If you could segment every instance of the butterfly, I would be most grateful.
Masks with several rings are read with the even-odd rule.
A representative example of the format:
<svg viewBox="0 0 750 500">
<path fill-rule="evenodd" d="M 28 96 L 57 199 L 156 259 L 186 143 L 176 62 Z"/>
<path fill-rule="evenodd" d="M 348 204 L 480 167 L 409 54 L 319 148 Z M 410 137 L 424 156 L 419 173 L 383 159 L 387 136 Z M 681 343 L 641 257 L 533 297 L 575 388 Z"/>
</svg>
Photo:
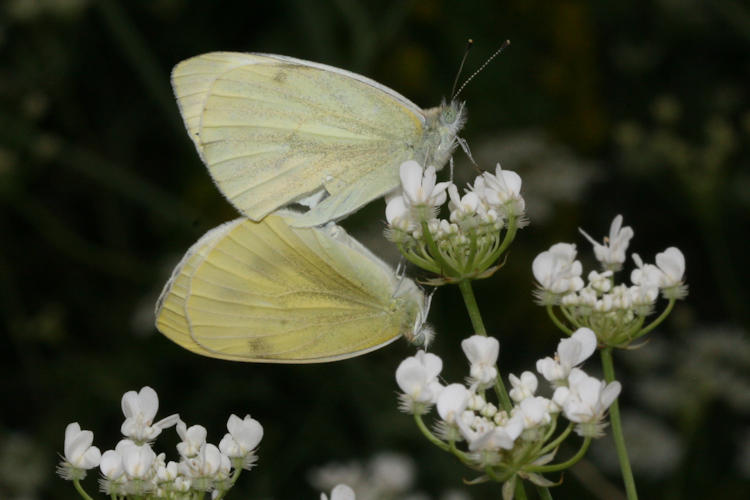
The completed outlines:
<svg viewBox="0 0 750 500">
<path fill-rule="evenodd" d="M 442 169 L 459 141 L 457 135 L 465 121 L 464 104 L 455 100 L 425 111 L 393 90 L 363 76 L 335 67 L 279 55 L 253 53 L 213 52 L 190 58 L 176 65 L 172 73 L 172 84 L 179 108 L 190 137 L 220 191 L 244 215 L 257 222 L 280 208 L 296 203 L 310 207 L 309 211 L 288 216 L 289 223 L 298 227 L 315 226 L 344 218 L 369 202 L 395 189 L 399 184 L 399 166 L 408 159 Z"/>
<path fill-rule="evenodd" d="M 156 326 L 159 331 L 184 348 L 202 355 L 230 360 L 261 362 L 304 363 L 335 361 L 366 353 L 390 343 L 402 335 L 414 343 L 425 343 L 430 330 L 423 327 L 430 303 L 414 282 L 395 273 L 388 265 L 333 223 L 320 227 L 296 228 L 289 225 L 296 215 L 289 211 L 280 211 L 256 222 L 243 217 L 210 230 L 191 247 L 172 273 L 156 305 Z"/>
</svg>

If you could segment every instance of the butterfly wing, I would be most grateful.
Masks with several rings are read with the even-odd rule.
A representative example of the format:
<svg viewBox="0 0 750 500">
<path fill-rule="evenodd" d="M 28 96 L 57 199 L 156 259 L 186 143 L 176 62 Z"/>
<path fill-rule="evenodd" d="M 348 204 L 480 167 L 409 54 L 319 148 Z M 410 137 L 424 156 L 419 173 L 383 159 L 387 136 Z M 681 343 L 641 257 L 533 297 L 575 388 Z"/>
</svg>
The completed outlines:
<svg viewBox="0 0 750 500">
<path fill-rule="evenodd" d="M 332 361 L 360 355 L 390 343 L 403 333 L 411 333 L 425 303 L 422 294 L 411 280 L 398 278 L 388 266 L 335 226 L 324 228 L 292 228 L 287 218 L 274 214 L 257 223 L 243 218 L 212 230 L 192 248 L 177 268 L 157 305 L 157 328 L 173 341 L 194 352 L 223 359 L 264 362 L 303 363 Z"/>
<path fill-rule="evenodd" d="M 414 156 L 424 134 L 425 116 L 418 107 L 395 92 L 367 78 L 337 68 L 281 56 L 219 52 L 201 55 L 179 63 L 172 72 L 173 87 L 188 131 L 218 188 L 242 213 L 257 221 L 279 208 L 324 190 L 329 196 L 305 215 L 294 217 L 295 226 L 310 226 L 341 218 L 398 186 L 398 165 Z"/>
</svg>

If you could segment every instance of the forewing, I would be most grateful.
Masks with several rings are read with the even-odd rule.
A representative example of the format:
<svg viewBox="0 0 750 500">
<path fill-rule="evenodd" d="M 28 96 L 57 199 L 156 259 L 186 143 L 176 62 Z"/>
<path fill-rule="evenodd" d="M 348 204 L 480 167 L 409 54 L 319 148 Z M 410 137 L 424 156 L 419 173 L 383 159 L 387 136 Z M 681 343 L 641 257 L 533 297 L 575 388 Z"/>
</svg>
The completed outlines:
<svg viewBox="0 0 750 500">
<path fill-rule="evenodd" d="M 219 189 L 238 209 L 254 220 L 259 220 L 278 208 L 324 188 L 330 194 L 320 214 L 310 217 L 310 225 L 341 217 L 398 186 L 398 165 L 413 156 L 424 131 L 424 117 L 410 102 L 362 77 L 333 68 L 288 58 L 247 54 L 215 53 L 196 57 L 180 63 L 173 72 L 173 84 L 186 125 Z"/>
<path fill-rule="evenodd" d="M 184 321 L 193 344 L 172 339 L 195 352 L 219 358 L 250 361 L 298 363 L 331 361 L 359 355 L 391 342 L 412 325 L 418 313 L 421 294 L 404 298 L 397 293 L 402 283 L 384 263 L 368 253 L 363 253 L 344 239 L 332 235 L 328 229 L 313 228 L 299 229 L 291 228 L 285 219 L 277 215 L 271 215 L 258 224 L 248 220 L 237 224 L 213 242 L 209 250 L 199 254 L 200 261 L 192 271 L 187 287 L 178 289 L 184 305 Z"/>
</svg>

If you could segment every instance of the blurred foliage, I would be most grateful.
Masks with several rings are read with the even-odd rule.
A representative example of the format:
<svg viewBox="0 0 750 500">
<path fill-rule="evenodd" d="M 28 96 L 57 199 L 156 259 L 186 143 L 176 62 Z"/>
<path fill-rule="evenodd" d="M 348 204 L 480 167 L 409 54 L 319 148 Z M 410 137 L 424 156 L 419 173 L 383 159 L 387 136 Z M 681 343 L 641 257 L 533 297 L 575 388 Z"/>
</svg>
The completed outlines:
<svg viewBox="0 0 750 500">
<path fill-rule="evenodd" d="M 322 366 L 272 366 L 226 362 L 198 357 L 170 343 L 153 329 L 152 306 L 174 263 L 204 231 L 237 215 L 214 187 L 186 135 L 169 88 L 169 70 L 179 60 L 214 49 L 278 53 L 318 61 L 366 74 L 429 108 L 448 93 L 467 36 L 476 42 L 467 68 L 475 68 L 507 37 L 514 44 L 462 92 L 471 116 L 463 135 L 476 150 L 482 168 L 491 169 L 496 161 L 524 176 L 527 200 L 540 199 L 545 208 L 517 238 L 505 267 L 494 278 L 475 284 L 488 328 L 501 339 L 501 367 L 517 373 L 554 349 L 558 336 L 541 310 L 532 305 L 530 264 L 535 255 L 557 241 L 577 241 L 583 259 L 592 258 L 587 244 L 576 234 L 579 226 L 597 236 L 605 233 L 613 216 L 620 212 L 637 233 L 631 247 L 647 260 L 671 244 L 680 247 L 687 257 L 691 296 L 653 336 L 666 342 L 665 359 L 692 347 L 682 335 L 696 324 L 732 324 L 745 344 L 750 323 L 747 285 L 750 224 L 750 95 L 750 7 L 738 0 L 659 0 L 655 2 L 535 1 L 497 2 L 306 0 L 193 2 L 186 0 L 7 0 L 0 5 L 0 371 L 4 404 L 0 414 L 0 498 L 73 498 L 71 486 L 55 477 L 52 465 L 62 448 L 64 425 L 73 420 L 95 433 L 95 443 L 105 450 L 116 444 L 121 420 L 119 401 L 123 392 L 150 384 L 161 396 L 162 416 L 179 411 L 186 423 L 205 423 L 214 442 L 222 436 L 228 413 L 251 414 L 265 425 L 259 467 L 241 479 L 234 498 L 317 498 L 306 481 L 308 471 L 327 462 L 366 458 L 385 448 L 407 454 L 416 462 L 419 488 L 432 494 L 459 486 L 465 471 L 418 436 L 410 418 L 396 412 L 394 370 L 411 349 L 404 341 L 363 357 Z M 624 384 L 623 405 L 661 420 L 647 427 L 677 445 L 678 467 L 655 466 L 638 478 L 642 498 L 750 498 L 750 472 L 734 464 L 747 453 L 748 408 L 704 398 L 678 415 L 657 414 L 641 400 L 632 375 L 651 368 L 623 365 L 618 373 Z M 456 289 L 444 288 L 436 293 L 430 320 L 439 328 L 434 350 L 444 358 L 446 379 L 456 381 L 466 370 L 458 344 L 470 326 Z M 617 498 L 618 474 L 592 458 L 568 475 L 554 498 Z M 368 245 L 384 255 L 382 203 L 376 202 L 344 224 Z M 492 486 L 466 488 L 473 498 L 498 498 Z M 692 375 L 666 363 L 659 370 L 688 381 Z M 459 152 L 457 176 L 473 170 Z M 646 356 L 652 345 L 622 357 Z"/>
</svg>

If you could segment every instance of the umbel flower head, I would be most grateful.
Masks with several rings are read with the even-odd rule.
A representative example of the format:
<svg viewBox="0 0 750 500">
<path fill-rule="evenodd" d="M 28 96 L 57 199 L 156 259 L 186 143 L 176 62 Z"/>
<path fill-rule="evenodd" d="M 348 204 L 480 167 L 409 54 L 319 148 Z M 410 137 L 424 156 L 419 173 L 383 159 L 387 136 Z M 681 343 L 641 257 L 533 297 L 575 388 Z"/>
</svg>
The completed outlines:
<svg viewBox="0 0 750 500">
<path fill-rule="evenodd" d="M 520 193 L 522 179 L 515 172 L 504 170 L 498 165 L 495 174 L 486 172 L 476 178 L 463 195 L 452 182 L 437 182 L 433 167 L 423 167 L 413 160 L 403 163 L 400 168 L 401 189 L 387 197 L 386 216 L 388 223 L 386 237 L 399 246 L 401 253 L 413 263 L 442 277 L 429 282 L 434 285 L 490 276 L 498 267 L 492 267 L 513 240 L 516 230 L 526 224 L 524 212 L 525 203 Z M 448 200 L 449 219 L 440 219 L 440 208 Z M 503 228 L 506 232 L 501 239 Z"/>
<path fill-rule="evenodd" d="M 559 324 L 567 333 L 576 328 L 585 327 L 592 329 L 601 344 L 617 347 L 625 347 L 655 327 L 657 323 L 646 325 L 645 320 L 654 310 L 659 294 L 670 301 L 670 310 L 674 301 L 687 296 L 687 288 L 684 283 L 685 261 L 683 254 L 674 246 L 656 255 L 656 264 L 644 263 L 638 254 L 633 254 L 633 260 L 637 267 L 630 273 L 631 285 L 616 282 L 615 272 L 621 269 L 627 258 L 627 250 L 634 233 L 632 228 L 622 226 L 622 216 L 618 214 L 612 222 L 609 235 L 602 245 L 581 230 L 594 246 L 594 254 L 604 270 L 588 272 L 587 281 L 582 280 L 583 269 L 576 257 L 575 245 L 559 242 L 534 258 L 532 269 L 538 287 L 534 293 L 539 304 L 548 307 L 552 318 L 557 319 L 551 306 L 558 306 L 570 326 Z M 665 319 L 661 316 L 656 321 Z"/>
<path fill-rule="evenodd" d="M 158 407 L 158 395 L 149 386 L 137 391 L 129 391 L 123 396 L 122 405 L 125 418 L 122 430 L 125 435 L 114 448 L 100 454 L 98 448 L 91 446 L 93 435 L 90 431 L 82 431 L 76 422 L 66 428 L 65 445 L 65 458 L 58 470 L 65 479 L 78 480 L 85 476 L 85 470 L 99 466 L 101 473 L 100 488 L 108 496 L 125 498 L 129 497 L 177 500 L 202 497 L 204 493 L 210 493 L 216 499 L 232 487 L 241 469 L 250 469 L 257 460 L 255 452 L 263 434 L 262 426 L 248 415 L 243 419 L 231 414 L 227 424 L 228 431 L 218 447 L 206 441 L 207 431 L 202 425 L 188 426 L 175 414 L 157 423 L 152 423 Z M 177 433 L 181 440 L 176 447 L 180 460 L 167 462 L 165 453 L 156 454 L 148 437 L 152 439 L 176 422 Z"/>
<path fill-rule="evenodd" d="M 397 382 L 404 393 L 400 398 L 401 409 L 414 414 L 419 423 L 430 410 L 435 402 L 438 420 L 432 433 L 425 425 L 419 425 L 422 432 L 443 450 L 455 455 L 465 464 L 485 474 L 473 481 L 493 480 L 509 484 L 517 476 L 541 486 L 554 485 L 538 473 L 538 467 L 552 462 L 560 440 L 554 436 L 555 430 L 563 427 L 557 420 L 562 416 L 571 422 L 562 437 L 573 429 L 587 440 L 581 445 L 587 448 L 589 440 L 603 435 L 607 410 L 620 393 L 619 382 L 606 383 L 588 375 L 579 366 L 596 351 L 596 337 L 590 329 L 581 328 L 570 337 L 561 341 L 553 358 L 547 357 L 537 361 L 537 369 L 555 392 L 552 399 L 536 395 L 539 379 L 530 371 L 523 372 L 520 377 L 511 374 L 510 402 L 497 405 L 487 400 L 494 391 L 485 390 L 496 381 L 499 344 L 496 339 L 476 335 L 463 340 L 462 346 L 470 365 L 470 374 L 463 383 L 438 384 L 436 379 L 442 367 L 439 357 L 420 352 L 419 357 L 408 357 L 399 367 L 396 374 Z M 404 383 L 406 370 L 414 370 L 413 384 Z M 425 369 L 427 358 L 433 370 Z"/>
</svg>

